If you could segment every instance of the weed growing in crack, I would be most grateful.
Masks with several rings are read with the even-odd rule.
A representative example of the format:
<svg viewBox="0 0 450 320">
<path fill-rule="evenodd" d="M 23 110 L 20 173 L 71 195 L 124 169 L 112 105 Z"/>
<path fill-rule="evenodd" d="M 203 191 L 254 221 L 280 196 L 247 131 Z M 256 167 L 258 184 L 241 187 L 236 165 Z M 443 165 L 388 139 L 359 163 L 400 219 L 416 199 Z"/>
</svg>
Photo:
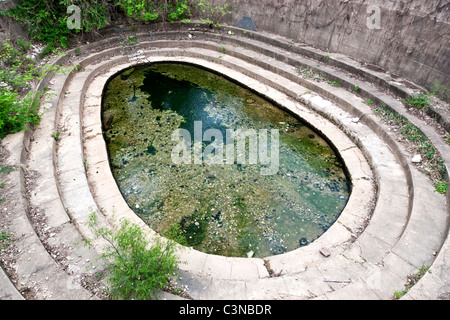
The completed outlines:
<svg viewBox="0 0 450 320">
<path fill-rule="evenodd" d="M 89 217 L 89 227 L 94 233 L 96 238 L 100 238 L 106 241 L 110 245 L 103 249 L 102 257 L 109 261 L 107 268 L 110 294 L 110 299 L 139 300 L 157 299 L 161 290 L 163 290 L 169 286 L 171 280 L 176 274 L 178 270 L 179 259 L 176 254 L 176 247 L 174 241 L 166 241 L 161 239 L 155 240 L 150 240 L 140 226 L 125 219 L 121 221 L 120 227 L 118 230 L 100 227 L 98 222 L 98 218 L 95 213 L 91 213 Z"/>
<path fill-rule="evenodd" d="M 401 291 L 396 291 L 395 290 L 393 299 L 395 300 L 399 300 L 401 298 L 406 294 L 407 294 L 412 287 L 419 282 L 419 280 L 423 278 L 428 271 L 429 273 L 430 266 L 426 266 L 424 265 L 419 269 L 418 273 L 411 275 L 410 274 L 407 278 L 407 282 L 405 285 L 405 289 Z"/>
<path fill-rule="evenodd" d="M 426 135 L 423 134 L 420 129 L 409 121 L 406 117 L 401 115 L 387 107 L 382 105 L 374 109 L 374 112 L 380 116 L 387 124 L 393 126 L 397 131 L 400 134 L 406 139 L 412 142 L 418 153 L 420 153 L 426 159 L 426 168 L 421 170 L 428 175 L 433 182 L 436 188 L 436 192 L 443 194 L 447 192 L 445 178 L 447 172 L 444 160 L 436 148 Z"/>
<path fill-rule="evenodd" d="M 422 110 L 423 108 L 426 112 L 428 110 L 430 106 L 430 102 L 431 94 L 425 94 L 421 93 L 417 95 L 412 95 L 411 97 L 407 99 L 403 99 L 403 101 L 406 105 L 414 108 L 418 110 Z"/>
</svg>

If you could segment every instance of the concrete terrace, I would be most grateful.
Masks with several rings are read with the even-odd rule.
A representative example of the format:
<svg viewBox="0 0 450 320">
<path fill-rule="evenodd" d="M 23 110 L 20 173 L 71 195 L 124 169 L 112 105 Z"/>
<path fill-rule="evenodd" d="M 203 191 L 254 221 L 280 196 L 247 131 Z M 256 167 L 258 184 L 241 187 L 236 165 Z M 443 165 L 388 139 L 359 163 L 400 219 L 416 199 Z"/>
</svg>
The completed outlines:
<svg viewBox="0 0 450 320">
<path fill-rule="evenodd" d="M 374 113 L 373 107 L 363 102 L 369 98 L 377 105 L 383 104 L 405 116 L 426 134 L 441 154 L 449 171 L 450 167 L 450 146 L 428 122 L 411 114 L 400 100 L 413 92 L 415 86 L 405 80 L 381 71 L 375 71 L 343 55 L 326 53 L 279 36 L 263 32 L 246 32 L 230 26 L 217 30 L 199 27 L 193 24 L 177 25 L 167 28 L 163 25 L 150 36 L 145 27 L 138 31 L 138 41 L 133 51 L 124 50 L 114 30 L 107 31 L 103 40 L 80 47 L 80 56 L 74 50 L 53 63 L 65 66 L 79 65 L 77 72 L 45 78 L 40 84 L 40 88 L 48 87 L 56 95 L 42 107 L 43 117 L 40 125 L 27 131 L 9 136 L 1 142 L 8 154 L 5 163 L 19 168 L 8 176 L 8 199 L 14 199 L 5 205 L 3 223 L 17 239 L 5 270 L 0 269 L 0 299 L 99 299 L 98 291 L 88 284 L 102 265 L 99 259 L 103 243 L 94 243 L 94 250 L 83 246 L 83 240 L 93 238 L 87 224 L 90 211 L 98 212 L 101 226 L 114 227 L 118 219 L 125 217 L 142 225 L 150 235 L 156 236 L 130 209 L 123 199 L 111 174 L 102 133 L 100 111 L 103 88 L 112 75 L 135 64 L 170 61 L 194 64 L 220 73 L 274 101 L 323 133 L 340 153 L 352 178 L 353 191 L 348 205 L 337 222 L 318 240 L 293 252 L 261 259 L 228 258 L 210 255 L 186 248 L 180 248 L 181 259 L 179 284 L 193 300 L 353 299 L 391 300 L 395 290 L 402 291 L 408 276 L 417 272 L 424 265 L 431 266 L 430 271 L 402 298 L 432 300 L 450 297 L 450 282 L 449 197 L 436 193 L 430 180 L 411 160 L 415 155 L 399 136 Z M 318 70 L 329 80 L 340 82 L 339 87 L 303 77 L 297 70 L 306 67 Z M 442 126 L 448 128 L 449 115 L 437 110 L 441 116 Z M 57 142 L 51 135 L 60 132 Z M 168 300 L 179 297 L 164 295 Z"/>
</svg>

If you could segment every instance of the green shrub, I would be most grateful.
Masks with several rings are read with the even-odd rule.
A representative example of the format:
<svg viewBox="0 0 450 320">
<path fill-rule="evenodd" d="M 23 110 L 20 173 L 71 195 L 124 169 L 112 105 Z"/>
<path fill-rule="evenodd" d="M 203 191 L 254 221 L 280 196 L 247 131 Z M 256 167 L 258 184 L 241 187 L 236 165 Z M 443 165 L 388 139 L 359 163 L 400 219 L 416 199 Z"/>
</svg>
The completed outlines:
<svg viewBox="0 0 450 320">
<path fill-rule="evenodd" d="M 427 110 L 429 108 L 430 102 L 430 97 L 429 93 L 428 95 L 421 93 L 417 95 L 413 95 L 409 98 L 407 100 L 403 99 L 403 102 L 412 107 L 419 110 L 423 109 Z"/>
<path fill-rule="evenodd" d="M 117 4 L 126 15 L 142 22 L 161 21 L 176 21 L 189 22 L 191 17 L 195 15 L 201 15 L 203 22 L 218 25 L 217 20 L 230 12 L 228 2 L 222 6 L 216 6 L 205 0 L 115 0 L 111 1 L 105 0 L 98 1 L 90 0 L 65 0 L 53 1 L 31 0 L 19 0 L 16 6 L 0 14 L 5 14 L 26 26 L 31 39 L 46 45 L 42 56 L 54 52 L 59 48 L 68 48 L 72 33 L 85 32 L 103 28 L 106 24 L 107 11 Z M 79 6 L 81 15 L 80 30 L 72 30 L 68 28 L 67 21 L 71 14 L 67 13 L 67 8 L 71 5 Z"/>
<path fill-rule="evenodd" d="M 31 43 L 21 37 L 19 37 L 16 41 L 18 46 L 25 52 L 27 52 L 31 47 Z"/>
<path fill-rule="evenodd" d="M 408 120 L 405 116 L 401 115 L 387 107 L 382 105 L 375 108 L 375 113 L 379 115 L 386 123 L 396 128 L 398 133 L 399 133 L 405 138 L 412 142 L 419 153 L 423 155 L 427 160 L 429 169 L 427 169 L 428 173 L 433 181 L 443 181 L 447 173 L 444 160 L 428 137 L 422 133 L 420 129 Z M 440 193 L 447 192 L 445 183 L 445 190 L 443 185 L 439 183 L 435 183 L 436 191 Z"/>
<path fill-rule="evenodd" d="M 27 129 L 27 125 L 35 125 L 39 124 L 40 116 L 38 110 L 42 94 L 39 92 L 31 92 L 26 95 L 25 98 L 20 98 L 17 92 L 12 91 L 8 89 L 2 89 L 0 92 L 0 139 L 4 138 L 7 134 L 21 131 Z"/>
<path fill-rule="evenodd" d="M 20 46 L 21 50 L 18 50 L 8 38 L 0 46 L 0 63 L 2 67 L 0 70 L 0 139 L 5 137 L 7 134 L 17 132 L 26 129 L 28 125 L 38 125 L 40 116 L 39 111 L 40 102 L 43 97 L 47 97 L 48 93 L 34 92 L 29 92 L 33 84 L 41 80 L 47 75 L 58 70 L 57 66 L 46 65 L 40 66 L 34 61 L 28 58 L 23 51 L 27 47 L 23 42 Z"/>
<path fill-rule="evenodd" d="M 336 87 L 340 87 L 340 83 L 337 81 L 330 81 L 332 80 L 328 81 L 328 83 L 332 86 Z"/>
<path fill-rule="evenodd" d="M 147 22 L 154 21 L 168 21 L 173 22 L 179 20 L 185 20 L 192 16 L 192 3 L 188 0 L 163 0 L 165 1 L 158 0 L 154 1 L 142 0 L 117 0 L 116 3 L 122 8 L 126 15 L 135 19 Z"/>
<path fill-rule="evenodd" d="M 167 21 L 172 22 L 179 21 L 188 23 L 193 16 L 201 16 L 201 20 L 205 23 L 219 26 L 218 20 L 225 15 L 231 13 L 229 10 L 229 4 L 227 3 L 222 6 L 216 6 L 205 0 L 157 0 L 153 1 L 143 0 L 116 0 L 116 4 L 120 5 L 120 6 L 127 16 L 134 18 L 134 19 L 146 22 L 157 21 Z"/>
<path fill-rule="evenodd" d="M 445 86 L 440 84 L 438 80 L 436 79 L 434 82 L 434 83 L 429 89 L 432 94 L 438 98 L 444 101 L 448 101 L 450 97 L 450 90 L 446 87 Z"/>
<path fill-rule="evenodd" d="M 6 11 L 7 15 L 25 26 L 31 39 L 47 45 L 41 55 L 44 56 L 47 54 L 53 53 L 59 48 L 68 48 L 69 41 L 73 32 L 79 32 L 80 30 L 72 30 L 68 28 L 67 23 L 69 16 L 66 9 L 71 5 L 75 5 L 79 6 L 81 10 L 81 31 L 90 31 L 94 29 L 103 28 L 106 23 L 106 17 L 107 1 L 77 0 L 43 1 L 41 0 L 20 0 L 16 6 Z"/>
<path fill-rule="evenodd" d="M 439 193 L 440 194 L 446 194 L 448 190 L 448 187 L 447 182 L 443 181 L 440 181 L 435 184 L 435 192 Z"/>
<path fill-rule="evenodd" d="M 160 291 L 168 286 L 170 281 L 177 271 L 179 260 L 176 254 L 175 243 L 171 241 L 156 240 L 150 241 L 139 226 L 123 219 L 118 231 L 98 227 L 97 217 L 95 213 L 91 213 L 89 223 L 90 228 L 95 232 L 96 236 L 105 239 L 110 245 L 104 251 L 102 255 L 109 263 L 107 268 L 110 293 L 112 299 L 135 300 L 142 300 L 157 299 Z"/>
<path fill-rule="evenodd" d="M 419 280 L 423 278 L 428 271 L 429 273 L 430 266 L 426 266 L 424 265 L 419 269 L 418 273 L 412 275 L 408 275 L 407 279 L 407 283 L 405 285 L 405 289 L 401 291 L 395 291 L 394 294 L 393 298 L 394 300 L 398 300 L 402 298 L 403 296 L 409 292 L 411 288 L 419 282 Z"/>
</svg>

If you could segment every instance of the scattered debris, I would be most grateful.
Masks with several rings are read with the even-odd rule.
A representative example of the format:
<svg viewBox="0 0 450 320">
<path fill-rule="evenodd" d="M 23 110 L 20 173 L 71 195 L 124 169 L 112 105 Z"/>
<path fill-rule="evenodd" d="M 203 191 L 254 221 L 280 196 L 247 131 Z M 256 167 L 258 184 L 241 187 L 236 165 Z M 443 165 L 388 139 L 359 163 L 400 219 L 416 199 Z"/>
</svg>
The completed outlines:
<svg viewBox="0 0 450 320">
<path fill-rule="evenodd" d="M 416 155 L 412 158 L 412 162 L 417 164 L 422 162 L 422 158 L 421 155 Z"/>
</svg>

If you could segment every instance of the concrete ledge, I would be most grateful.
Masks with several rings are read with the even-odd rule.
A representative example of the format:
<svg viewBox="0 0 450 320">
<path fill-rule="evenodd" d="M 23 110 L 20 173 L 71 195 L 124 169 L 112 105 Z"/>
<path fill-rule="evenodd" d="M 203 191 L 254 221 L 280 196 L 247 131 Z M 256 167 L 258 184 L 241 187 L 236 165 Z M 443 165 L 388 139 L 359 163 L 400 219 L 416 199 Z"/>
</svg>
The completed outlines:
<svg viewBox="0 0 450 320">
<path fill-rule="evenodd" d="M 99 110 L 102 88 L 109 77 L 129 65 L 149 61 L 183 61 L 210 67 L 235 79 L 256 91 L 264 91 L 266 96 L 317 127 L 329 138 L 339 131 L 341 139 L 330 139 L 341 153 L 351 172 L 354 185 L 351 201 L 338 222 L 321 238 L 311 245 L 281 256 L 270 257 L 266 259 L 239 259 L 210 256 L 188 249 L 182 251 L 182 258 L 190 261 L 183 269 L 183 283 L 189 286 L 191 294 L 198 299 L 248 298 L 253 299 L 296 299 L 301 298 L 338 299 L 348 297 L 355 299 L 370 298 L 389 299 L 394 290 L 401 290 L 407 274 L 414 272 L 421 263 L 432 263 L 437 272 L 431 277 L 427 275 L 420 286 L 429 292 L 428 297 L 435 297 L 449 285 L 444 275 L 447 264 L 445 258 L 448 247 L 448 204 L 443 197 L 438 197 L 406 157 L 407 150 L 402 149 L 359 98 L 345 92 L 306 82 L 289 70 L 291 56 L 268 63 L 261 52 L 274 52 L 274 48 L 258 50 L 265 45 L 252 42 L 253 49 L 247 55 L 242 48 L 227 48 L 227 53 L 222 59 L 218 58 L 223 39 L 232 44 L 236 37 L 228 37 L 213 41 L 160 41 L 140 44 L 146 58 L 131 62 L 124 56 L 116 38 L 107 39 L 101 43 L 114 47 L 91 55 L 79 62 L 85 71 L 61 78 L 62 92 L 69 91 L 75 95 L 66 97 L 60 94 L 57 109 L 48 112 L 48 124 L 43 125 L 42 132 L 51 132 L 53 120 L 56 128 L 65 128 L 55 159 L 38 147 L 42 140 L 24 144 L 21 160 L 37 167 L 39 158 L 56 165 L 57 189 L 65 206 L 58 206 L 54 195 L 43 202 L 49 212 L 54 208 L 69 212 L 71 221 L 79 229 L 65 228 L 63 232 L 80 231 L 79 238 L 90 236 L 85 227 L 87 209 L 73 194 L 82 195 L 94 210 L 104 209 L 115 213 L 117 218 L 127 217 L 140 224 L 154 235 L 128 207 L 118 191 L 109 168 L 100 126 Z M 444 155 L 448 167 L 448 148 L 426 124 L 416 121 L 422 130 L 428 133 Z M 69 216 L 59 215 L 52 220 L 52 225 L 65 225 Z M 319 253 L 323 246 L 331 250 L 331 256 L 326 258 Z M 430 234 L 430 230 L 438 230 L 436 235 L 425 240 L 421 238 L 423 234 Z M 415 289 L 407 298 L 421 298 Z M 384 100 L 399 109 L 403 108 L 387 98 Z M 430 195 L 424 204 L 419 195 Z M 75 56 L 69 56 L 60 61 L 70 61 Z M 28 151 L 35 160 L 27 161 Z M 434 212 L 432 219 L 423 212 Z M 440 251 L 435 260 L 432 250 Z M 89 163 L 87 170 L 84 166 L 84 158 Z M 393 195 L 397 200 L 385 201 Z M 277 57 L 281 58 L 285 54 L 280 51 Z M 440 200 L 433 205 L 431 198 Z M 49 141 L 44 139 L 43 143 L 49 147 Z M 186 32 L 177 37 L 188 37 Z M 68 234 L 60 233 L 61 240 Z M 246 39 L 239 39 L 243 45 Z M 354 122 L 355 115 L 360 121 Z M 39 197 L 47 196 L 38 192 Z"/>
</svg>

